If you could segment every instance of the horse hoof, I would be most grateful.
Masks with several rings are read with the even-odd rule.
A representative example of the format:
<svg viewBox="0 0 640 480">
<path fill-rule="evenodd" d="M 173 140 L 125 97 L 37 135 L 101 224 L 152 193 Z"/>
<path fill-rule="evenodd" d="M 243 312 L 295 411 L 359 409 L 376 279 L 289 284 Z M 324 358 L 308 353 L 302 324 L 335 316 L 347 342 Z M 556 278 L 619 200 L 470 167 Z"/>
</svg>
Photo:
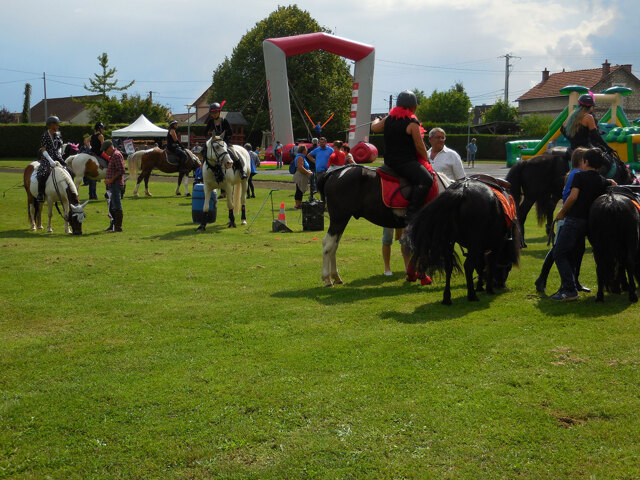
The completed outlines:
<svg viewBox="0 0 640 480">
<path fill-rule="evenodd" d="M 329 282 L 325 283 L 324 287 L 333 287 L 333 283 Z"/>
<path fill-rule="evenodd" d="M 235 222 L 230 222 L 227 224 L 228 228 L 237 228 Z"/>
<path fill-rule="evenodd" d="M 152 197 L 152 194 L 148 193 L 150 192 L 145 192 L 145 196 L 150 197 Z"/>
<path fill-rule="evenodd" d="M 134 192 L 133 195 L 133 197 L 138 197 L 138 192 Z"/>
<path fill-rule="evenodd" d="M 207 228 L 203 225 L 201 225 L 195 230 L 197 231 L 204 232 L 206 229 Z"/>
<path fill-rule="evenodd" d="M 448 299 L 443 299 L 442 304 L 447 306 L 451 306 L 452 305 L 452 301 L 450 299 L 446 300 Z"/>
<path fill-rule="evenodd" d="M 247 225 L 247 221 L 246 220 L 242 220 L 241 225 Z"/>
<path fill-rule="evenodd" d="M 338 276 L 334 276 L 333 278 L 334 284 L 343 284 L 343 283 L 342 279 Z"/>
<path fill-rule="evenodd" d="M 177 196 L 181 196 L 181 193 L 180 192 L 176 192 L 175 195 Z"/>
<path fill-rule="evenodd" d="M 47 229 L 48 234 L 49 233 L 53 233 L 53 229 L 52 228 L 48 228 L 50 229 Z"/>
<path fill-rule="evenodd" d="M 32 231 L 36 231 L 36 227 L 34 226 L 32 226 L 30 230 Z"/>
<path fill-rule="evenodd" d="M 191 195 L 192 194 L 188 193 L 184 196 L 189 197 L 191 197 Z"/>
</svg>

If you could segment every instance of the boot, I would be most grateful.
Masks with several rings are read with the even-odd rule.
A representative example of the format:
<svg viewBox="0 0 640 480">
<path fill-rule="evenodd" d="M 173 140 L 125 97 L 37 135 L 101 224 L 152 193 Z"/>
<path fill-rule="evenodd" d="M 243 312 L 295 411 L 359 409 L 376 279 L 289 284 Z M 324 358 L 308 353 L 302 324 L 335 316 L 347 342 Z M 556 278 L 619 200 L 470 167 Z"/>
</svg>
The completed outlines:
<svg viewBox="0 0 640 480">
<path fill-rule="evenodd" d="M 114 232 L 122 232 L 123 212 L 122 210 L 118 210 L 114 211 L 115 215 L 114 224 Z"/>
<path fill-rule="evenodd" d="M 302 200 L 295 200 L 295 204 L 294 209 L 300 209 L 301 207 Z"/>
<path fill-rule="evenodd" d="M 247 174 L 244 169 L 242 164 L 235 154 L 232 150 L 228 150 L 230 156 L 233 162 L 233 169 L 240 172 L 240 177 L 241 179 L 245 179 L 247 178 Z"/>
<path fill-rule="evenodd" d="M 114 212 L 110 210 L 109 212 L 111 216 L 110 225 L 105 229 L 103 230 L 106 232 L 113 232 L 114 226 Z"/>
<path fill-rule="evenodd" d="M 46 200 L 45 199 L 46 179 L 38 178 L 38 194 L 36 200 L 38 202 L 42 203 Z"/>
</svg>

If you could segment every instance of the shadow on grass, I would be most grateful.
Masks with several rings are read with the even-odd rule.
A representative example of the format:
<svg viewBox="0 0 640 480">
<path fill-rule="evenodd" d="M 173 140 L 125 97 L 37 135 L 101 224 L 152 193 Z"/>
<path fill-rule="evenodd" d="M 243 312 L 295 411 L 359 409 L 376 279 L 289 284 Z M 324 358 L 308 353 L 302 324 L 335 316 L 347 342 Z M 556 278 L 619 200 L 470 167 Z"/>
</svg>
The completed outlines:
<svg viewBox="0 0 640 480">
<path fill-rule="evenodd" d="M 53 230 L 53 233 L 46 232 L 46 228 L 33 231 L 28 229 L 22 230 L 14 230 L 4 231 L 0 233 L 0 238 L 33 238 L 33 236 L 63 237 L 68 236 L 68 237 L 77 238 L 99 235 L 105 233 L 101 231 L 95 231 L 89 232 L 83 231 L 83 234 L 79 236 L 65 233 L 63 226 Z"/>
<path fill-rule="evenodd" d="M 205 235 L 209 233 L 218 233 L 227 229 L 226 225 L 216 225 L 208 224 L 206 232 L 201 232 L 197 231 L 197 225 L 189 223 L 184 225 L 192 226 L 192 228 L 178 230 L 158 235 L 149 235 L 151 236 L 141 237 L 145 239 L 164 240 L 178 240 L 187 237 L 195 237 Z"/>
<path fill-rule="evenodd" d="M 582 317 L 597 319 L 620 313 L 630 308 L 634 308 L 637 304 L 629 302 L 628 297 L 626 292 L 620 295 L 605 292 L 604 303 L 595 302 L 596 296 L 594 289 L 591 294 L 580 294 L 580 300 L 569 302 L 560 302 L 552 300 L 547 296 L 540 296 L 536 307 L 544 314 L 551 317 L 562 317 L 570 313 L 576 314 Z"/>
</svg>

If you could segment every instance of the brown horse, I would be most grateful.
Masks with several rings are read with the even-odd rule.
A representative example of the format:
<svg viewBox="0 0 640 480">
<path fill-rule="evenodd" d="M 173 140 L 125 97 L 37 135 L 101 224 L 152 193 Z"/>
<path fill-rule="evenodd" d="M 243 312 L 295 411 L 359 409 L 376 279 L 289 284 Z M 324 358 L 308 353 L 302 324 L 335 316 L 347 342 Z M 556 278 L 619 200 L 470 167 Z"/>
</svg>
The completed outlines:
<svg viewBox="0 0 640 480">
<path fill-rule="evenodd" d="M 153 169 L 157 169 L 165 173 L 172 173 L 179 172 L 178 182 L 175 194 L 180 195 L 179 189 L 184 177 L 184 187 L 186 196 L 191 196 L 188 192 L 188 173 L 202 166 L 200 160 L 190 150 L 186 149 L 187 157 L 182 171 L 179 170 L 178 163 L 172 155 L 168 155 L 166 150 L 156 148 L 145 151 L 142 155 L 141 162 L 141 172 L 137 179 L 136 186 L 132 195 L 137 196 L 140 183 L 144 178 L 146 196 L 151 196 L 148 187 L 149 178 Z M 131 168 L 131 162 L 129 164 Z"/>
</svg>

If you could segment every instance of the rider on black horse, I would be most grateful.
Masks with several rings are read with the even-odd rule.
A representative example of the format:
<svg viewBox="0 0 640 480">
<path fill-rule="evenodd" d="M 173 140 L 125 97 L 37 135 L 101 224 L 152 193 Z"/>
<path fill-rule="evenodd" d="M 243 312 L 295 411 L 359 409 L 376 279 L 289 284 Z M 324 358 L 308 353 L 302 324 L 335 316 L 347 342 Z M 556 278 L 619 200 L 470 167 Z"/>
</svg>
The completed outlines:
<svg viewBox="0 0 640 480">
<path fill-rule="evenodd" d="M 230 140 L 233 133 L 230 125 L 226 118 L 221 118 L 220 112 L 222 107 L 219 103 L 215 102 L 210 105 L 209 112 L 209 117 L 206 123 L 205 132 L 205 137 L 209 137 L 210 135 L 220 137 L 230 146 Z M 240 171 L 240 175 L 242 179 L 248 178 L 240 161 L 236 156 L 232 149 L 228 147 L 228 152 L 233 162 L 233 166 L 234 170 Z M 202 152 L 203 158 L 206 160 L 207 149 L 206 142 Z"/>
<path fill-rule="evenodd" d="M 167 137 L 167 150 L 177 156 L 179 164 L 178 165 L 178 169 L 182 172 L 185 167 L 184 166 L 187 159 L 187 155 L 183 148 L 183 147 L 178 138 L 176 131 L 178 122 L 174 120 L 170 122 Z"/>
<path fill-rule="evenodd" d="M 55 161 L 65 164 L 62 157 L 62 148 L 63 142 L 59 130 L 59 126 L 60 122 L 58 116 L 49 116 L 46 121 L 46 125 L 47 129 L 41 137 L 40 160 L 39 158 L 40 165 L 37 171 L 36 177 L 38 181 L 38 189 L 37 202 L 44 202 L 44 197 L 47 180 L 52 168 L 55 168 Z"/>
<path fill-rule="evenodd" d="M 384 132 L 384 146 L 385 150 L 384 163 L 409 182 L 412 186 L 410 202 L 405 215 L 408 222 L 421 208 L 433 184 L 433 178 L 430 172 L 419 162 L 418 158 L 428 159 L 427 150 L 423 141 L 423 134 L 419 121 L 416 117 L 417 99 L 415 94 L 410 91 L 402 91 L 397 98 L 396 105 L 384 119 L 379 117 L 371 124 L 371 131 L 379 133 Z"/>
</svg>

